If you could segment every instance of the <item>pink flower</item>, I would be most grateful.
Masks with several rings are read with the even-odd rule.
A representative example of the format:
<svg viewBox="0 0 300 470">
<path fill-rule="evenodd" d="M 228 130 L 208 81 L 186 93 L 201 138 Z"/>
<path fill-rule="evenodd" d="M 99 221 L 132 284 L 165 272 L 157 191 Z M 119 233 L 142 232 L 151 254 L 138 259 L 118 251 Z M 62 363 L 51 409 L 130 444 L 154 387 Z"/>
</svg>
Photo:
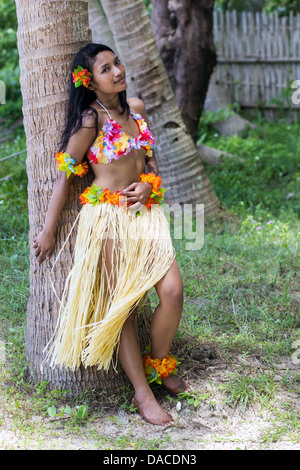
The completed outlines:
<svg viewBox="0 0 300 470">
<path fill-rule="evenodd" d="M 255 229 L 257 230 L 260 230 L 261 226 L 259 226 Z"/>
<path fill-rule="evenodd" d="M 255 223 L 255 220 L 253 219 L 252 218 L 251 223 Z"/>
<path fill-rule="evenodd" d="M 271 220 L 269 220 L 268 222 L 269 226 L 273 221 Z"/>
</svg>

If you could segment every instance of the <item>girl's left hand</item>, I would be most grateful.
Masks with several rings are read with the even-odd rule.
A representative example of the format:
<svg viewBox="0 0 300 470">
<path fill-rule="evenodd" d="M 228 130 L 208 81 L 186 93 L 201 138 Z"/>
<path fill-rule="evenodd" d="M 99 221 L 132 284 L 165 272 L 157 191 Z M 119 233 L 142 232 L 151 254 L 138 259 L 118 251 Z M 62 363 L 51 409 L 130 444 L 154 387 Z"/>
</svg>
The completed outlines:
<svg viewBox="0 0 300 470">
<path fill-rule="evenodd" d="M 134 202 L 128 209 L 133 210 L 141 210 L 141 205 L 144 205 L 148 199 L 152 191 L 152 185 L 147 182 L 135 182 L 126 187 L 122 192 L 127 198 L 127 202 Z"/>
</svg>

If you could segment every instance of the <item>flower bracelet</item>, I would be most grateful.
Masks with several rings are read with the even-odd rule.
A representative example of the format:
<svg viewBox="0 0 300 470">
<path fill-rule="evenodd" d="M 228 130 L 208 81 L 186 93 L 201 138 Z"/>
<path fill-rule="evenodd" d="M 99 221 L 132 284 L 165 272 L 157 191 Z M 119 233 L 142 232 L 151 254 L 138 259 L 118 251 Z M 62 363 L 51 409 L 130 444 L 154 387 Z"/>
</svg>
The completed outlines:
<svg viewBox="0 0 300 470">
<path fill-rule="evenodd" d="M 149 197 L 147 202 L 151 200 L 154 203 L 162 204 L 163 202 L 163 196 L 166 190 L 160 186 L 162 182 L 161 177 L 156 175 L 153 173 L 142 173 L 140 176 L 140 181 L 143 182 L 147 182 L 151 184 L 152 186 L 152 191 Z"/>
</svg>

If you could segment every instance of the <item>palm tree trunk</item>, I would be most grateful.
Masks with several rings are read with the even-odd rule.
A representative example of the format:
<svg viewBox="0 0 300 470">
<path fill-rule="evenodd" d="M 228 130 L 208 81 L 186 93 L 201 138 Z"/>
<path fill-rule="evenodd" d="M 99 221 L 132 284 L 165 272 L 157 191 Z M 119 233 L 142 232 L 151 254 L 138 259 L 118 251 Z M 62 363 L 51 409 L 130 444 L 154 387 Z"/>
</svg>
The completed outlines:
<svg viewBox="0 0 300 470">
<path fill-rule="evenodd" d="M 113 34 L 110 28 L 100 0 L 88 0 L 89 22 L 92 32 L 92 38 L 93 42 L 107 45 L 117 54 L 119 54 L 115 43 Z M 127 96 L 135 96 L 134 84 L 128 83 L 127 86 Z"/>
<path fill-rule="evenodd" d="M 61 130 L 64 124 L 67 99 L 67 79 L 73 57 L 80 47 L 92 39 L 88 19 L 88 6 L 86 0 L 68 1 L 16 0 L 18 23 L 18 46 L 20 58 L 20 77 L 23 100 L 23 112 L 27 146 L 27 157 L 28 187 L 30 263 L 30 291 L 25 338 L 25 351 L 30 364 L 29 376 L 38 381 L 47 380 L 52 388 L 70 389 L 72 395 L 99 388 L 108 394 L 114 393 L 129 382 L 121 370 L 117 375 L 112 371 L 108 374 L 97 370 L 93 367 L 72 372 L 55 368 L 51 369 L 45 364 L 42 372 L 40 367 L 44 357 L 43 350 L 54 332 L 58 311 L 58 302 L 51 285 L 50 269 L 69 232 L 80 209 L 80 205 L 78 196 L 89 183 L 89 178 L 77 178 L 72 187 L 67 203 L 62 212 L 57 229 L 57 241 L 54 254 L 49 262 L 45 262 L 38 266 L 32 246 L 32 241 L 42 228 L 57 171 L 54 156 L 57 151 Z M 66 245 L 51 275 L 56 292 L 60 297 L 72 260 L 72 247 L 74 246 L 75 230 Z M 148 326 L 141 323 L 141 337 L 144 344 L 148 341 Z"/>
<path fill-rule="evenodd" d="M 164 185 L 167 190 L 165 197 L 167 203 L 193 204 L 193 208 L 198 204 L 204 204 L 204 210 L 205 218 L 213 218 L 220 210 L 220 203 L 210 183 L 193 141 L 184 124 L 159 53 L 152 30 L 149 17 L 143 0 L 120 0 L 116 2 L 112 0 L 102 0 L 102 5 L 112 32 L 114 36 L 115 43 L 122 60 L 126 66 L 128 82 L 133 82 L 138 97 L 144 101 L 149 118 L 150 125 L 156 139 L 156 154 L 160 172 Z"/>
<path fill-rule="evenodd" d="M 202 112 L 210 78 L 216 63 L 216 52 L 213 37 L 213 16 L 214 0 L 201 0 L 196 2 L 189 0 L 176 1 L 172 0 L 153 1 L 151 23 L 155 38 L 175 96 L 176 102 L 189 132 L 196 143 L 199 120 Z"/>
<path fill-rule="evenodd" d="M 100 0 L 88 0 L 89 22 L 92 32 L 92 36 L 93 42 L 97 43 L 104 44 L 110 47 L 116 52 L 116 46 L 114 40 L 114 38 L 109 26 Z"/>
</svg>

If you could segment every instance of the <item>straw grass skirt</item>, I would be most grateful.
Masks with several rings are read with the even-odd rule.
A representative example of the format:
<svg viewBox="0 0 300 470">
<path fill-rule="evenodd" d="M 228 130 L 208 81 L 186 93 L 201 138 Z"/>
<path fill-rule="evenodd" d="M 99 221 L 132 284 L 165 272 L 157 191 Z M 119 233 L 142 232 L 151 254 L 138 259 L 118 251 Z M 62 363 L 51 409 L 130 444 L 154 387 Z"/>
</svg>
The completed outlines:
<svg viewBox="0 0 300 470">
<path fill-rule="evenodd" d="M 123 324 L 136 306 L 139 313 L 147 300 L 149 291 L 169 270 L 175 258 L 175 252 L 172 242 L 169 225 L 161 206 L 153 203 L 150 210 L 145 209 L 138 215 L 119 206 L 108 203 L 101 203 L 97 205 L 87 204 L 83 206 L 79 215 L 79 223 L 74 255 L 74 263 L 66 282 L 62 297 L 58 320 L 54 336 L 47 348 L 47 359 L 52 367 L 56 365 L 74 370 L 82 364 L 86 367 L 96 365 L 101 369 L 108 370 L 114 361 L 114 354 L 118 349 Z"/>
</svg>

